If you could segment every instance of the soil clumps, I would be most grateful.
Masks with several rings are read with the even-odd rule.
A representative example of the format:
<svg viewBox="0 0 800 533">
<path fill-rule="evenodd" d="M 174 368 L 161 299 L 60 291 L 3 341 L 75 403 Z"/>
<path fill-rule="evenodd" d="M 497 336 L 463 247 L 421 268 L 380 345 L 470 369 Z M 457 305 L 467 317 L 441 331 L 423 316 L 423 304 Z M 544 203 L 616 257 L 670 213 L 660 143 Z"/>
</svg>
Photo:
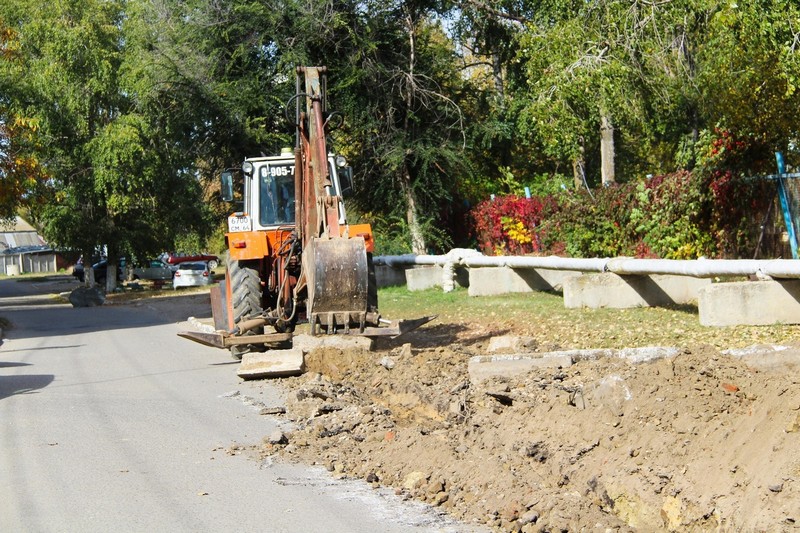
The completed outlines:
<svg viewBox="0 0 800 533">
<path fill-rule="evenodd" d="M 285 412 L 269 412 L 284 422 L 281 434 L 266 438 L 260 453 L 325 466 L 336 475 L 362 479 L 377 486 L 392 486 L 397 493 L 440 507 L 459 520 L 486 524 L 498 531 L 622 531 L 745 530 L 794 531 L 800 528 L 800 358 L 797 346 L 781 352 L 766 346 L 769 357 L 760 358 L 757 347 L 747 353 L 727 354 L 712 346 L 680 346 L 677 354 L 644 361 L 615 357 L 580 358 L 570 365 L 532 368 L 521 374 L 471 381 L 468 369 L 469 359 L 487 354 L 494 335 L 479 325 L 451 328 L 444 324 L 419 329 L 395 341 L 385 341 L 372 351 L 325 348 L 306 354 L 306 374 L 273 382 L 286 389 Z M 535 352 L 532 338 L 515 343 Z"/>
</svg>

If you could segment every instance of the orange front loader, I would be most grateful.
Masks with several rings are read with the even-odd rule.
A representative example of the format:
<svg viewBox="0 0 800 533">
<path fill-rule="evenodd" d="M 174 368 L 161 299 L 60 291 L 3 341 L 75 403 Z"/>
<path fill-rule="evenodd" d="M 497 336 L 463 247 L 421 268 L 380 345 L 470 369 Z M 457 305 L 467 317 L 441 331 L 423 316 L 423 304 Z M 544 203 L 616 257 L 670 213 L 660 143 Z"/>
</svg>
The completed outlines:
<svg viewBox="0 0 800 533">
<path fill-rule="evenodd" d="M 329 153 L 326 144 L 326 131 L 339 115 L 327 112 L 326 67 L 298 67 L 296 74 L 295 114 L 296 146 L 277 156 L 248 158 L 241 167 L 242 180 L 239 195 L 234 196 L 234 172 L 223 172 L 222 177 L 223 200 L 237 201 L 242 208 L 229 216 L 226 239 L 229 255 L 224 282 L 212 289 L 212 304 L 216 333 L 185 332 L 180 335 L 202 343 L 228 349 L 238 358 L 248 351 L 260 351 L 289 341 L 297 323 L 308 320 L 312 334 L 355 334 L 369 336 L 397 336 L 431 320 L 427 317 L 393 324 L 380 318 L 377 303 L 377 289 L 372 261 L 374 245 L 371 227 L 367 224 L 348 225 L 342 196 L 350 187 L 353 172 L 342 157 Z"/>
</svg>

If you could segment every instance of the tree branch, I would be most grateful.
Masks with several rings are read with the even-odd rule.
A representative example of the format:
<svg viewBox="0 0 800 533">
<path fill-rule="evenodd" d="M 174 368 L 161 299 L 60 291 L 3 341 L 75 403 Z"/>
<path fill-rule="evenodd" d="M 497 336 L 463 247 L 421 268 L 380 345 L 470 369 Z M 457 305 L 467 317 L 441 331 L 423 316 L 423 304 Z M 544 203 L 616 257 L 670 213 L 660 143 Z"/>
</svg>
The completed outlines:
<svg viewBox="0 0 800 533">
<path fill-rule="evenodd" d="M 530 22 L 530 20 L 524 17 L 507 13 L 489 6 L 484 2 L 480 0 L 463 0 L 463 3 L 468 4 L 477 9 L 488 13 L 495 17 L 523 24 Z"/>
</svg>

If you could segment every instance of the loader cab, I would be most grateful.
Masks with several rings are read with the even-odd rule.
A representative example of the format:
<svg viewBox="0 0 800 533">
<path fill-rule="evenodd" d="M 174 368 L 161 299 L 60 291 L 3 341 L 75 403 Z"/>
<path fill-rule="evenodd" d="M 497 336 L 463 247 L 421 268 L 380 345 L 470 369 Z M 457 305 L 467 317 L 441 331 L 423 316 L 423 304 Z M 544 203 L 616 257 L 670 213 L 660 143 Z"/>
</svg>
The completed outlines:
<svg viewBox="0 0 800 533">
<path fill-rule="evenodd" d="M 229 217 L 229 232 L 266 230 L 295 225 L 295 160 L 293 154 L 284 154 L 279 156 L 251 158 L 246 159 L 242 167 L 244 178 L 242 196 L 242 210 Z M 330 194 L 342 196 L 352 191 L 352 171 L 343 157 L 329 154 L 328 159 L 330 177 L 334 187 Z M 233 172 L 226 171 L 220 175 L 222 199 L 231 202 L 236 196 Z M 340 203 L 340 223 L 345 223 L 344 205 Z"/>
<path fill-rule="evenodd" d="M 256 167 L 257 171 L 254 177 L 253 182 L 257 189 L 258 214 L 257 222 L 260 227 L 267 227 L 285 225 L 293 225 L 295 221 L 295 162 L 293 158 L 291 161 L 270 161 Z"/>
</svg>

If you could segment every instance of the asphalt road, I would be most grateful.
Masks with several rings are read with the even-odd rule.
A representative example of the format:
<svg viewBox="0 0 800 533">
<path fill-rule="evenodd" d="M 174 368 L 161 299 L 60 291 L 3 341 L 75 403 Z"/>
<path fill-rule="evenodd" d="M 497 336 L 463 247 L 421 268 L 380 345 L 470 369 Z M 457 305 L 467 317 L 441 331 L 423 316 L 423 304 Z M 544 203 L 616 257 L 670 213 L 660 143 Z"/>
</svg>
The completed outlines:
<svg viewBox="0 0 800 533">
<path fill-rule="evenodd" d="M 68 277 L 37 282 L 0 279 L 0 315 L 13 323 L 0 350 L 0 532 L 202 532 L 385 532 L 464 531 L 470 528 L 443 520 L 427 507 L 402 501 L 388 491 L 377 491 L 360 482 L 335 480 L 319 468 L 265 462 L 248 450 L 276 428 L 276 419 L 260 415 L 247 399 L 253 397 L 269 406 L 282 402 L 277 390 L 240 382 L 226 353 L 176 337 L 191 310 L 198 310 L 197 297 L 179 296 L 185 300 L 83 308 L 58 303 L 48 295 L 75 287 Z"/>
</svg>

